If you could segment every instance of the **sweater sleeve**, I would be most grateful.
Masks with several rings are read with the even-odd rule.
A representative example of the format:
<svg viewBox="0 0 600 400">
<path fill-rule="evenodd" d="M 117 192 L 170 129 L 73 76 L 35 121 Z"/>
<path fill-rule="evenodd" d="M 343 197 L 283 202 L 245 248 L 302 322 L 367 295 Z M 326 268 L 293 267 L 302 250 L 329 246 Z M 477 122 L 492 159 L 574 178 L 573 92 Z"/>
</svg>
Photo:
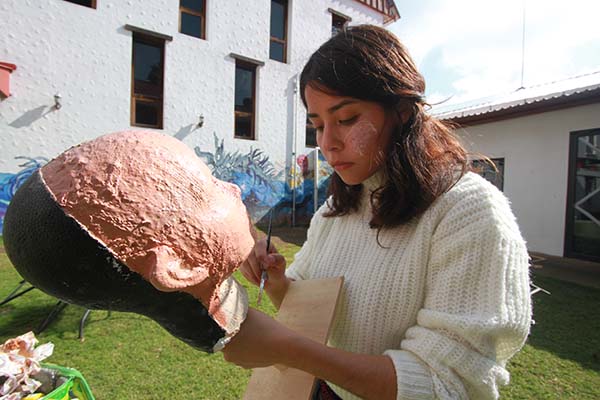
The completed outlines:
<svg viewBox="0 0 600 400">
<path fill-rule="evenodd" d="M 498 194 L 495 199 L 490 197 L 485 201 L 460 203 L 445 215 L 433 234 L 427 268 L 425 298 L 422 309 L 418 312 L 416 324 L 407 330 L 399 350 L 388 350 L 384 353 L 392 358 L 396 371 L 398 392 L 397 399 L 497 399 L 499 386 L 508 384 L 509 375 L 505 367 L 508 359 L 523 346 L 529 331 L 531 316 L 527 250 L 507 201 Z"/>
</svg>

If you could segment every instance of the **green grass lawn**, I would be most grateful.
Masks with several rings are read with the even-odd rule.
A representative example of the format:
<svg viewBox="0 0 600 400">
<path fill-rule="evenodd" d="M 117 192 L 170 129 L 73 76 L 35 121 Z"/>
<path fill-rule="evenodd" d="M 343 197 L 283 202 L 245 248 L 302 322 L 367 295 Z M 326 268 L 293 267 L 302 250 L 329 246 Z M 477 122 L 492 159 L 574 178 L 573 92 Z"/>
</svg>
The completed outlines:
<svg viewBox="0 0 600 400">
<path fill-rule="evenodd" d="M 226 363 L 220 354 L 210 355 L 195 350 L 172 337 L 150 319 L 135 314 L 99 311 L 92 311 L 85 329 L 85 342 L 78 341 L 78 325 L 84 309 L 69 305 L 49 328 L 38 336 L 40 343 L 51 342 L 55 344 L 54 354 L 46 361 L 75 368 L 82 372 L 98 400 L 111 399 L 236 399 L 241 398 L 251 372 Z M 538 277 L 535 282 L 551 292 L 551 296 L 540 293 L 534 296 L 534 317 L 536 322 L 527 345 L 510 363 L 511 385 L 502 390 L 502 399 L 600 399 L 600 291 L 550 279 Z M 34 290 L 0 308 L 0 342 L 36 328 L 57 301 L 38 290 Z M 4 253 L 0 253 L 0 300 L 10 293 L 20 279 Z M 279 245 L 279 249 L 290 261 L 299 246 L 289 244 Z M 258 291 L 237 274 L 238 279 L 247 287 L 253 306 Z M 267 299 L 260 308 L 270 314 L 274 314 L 274 308 Z"/>
</svg>

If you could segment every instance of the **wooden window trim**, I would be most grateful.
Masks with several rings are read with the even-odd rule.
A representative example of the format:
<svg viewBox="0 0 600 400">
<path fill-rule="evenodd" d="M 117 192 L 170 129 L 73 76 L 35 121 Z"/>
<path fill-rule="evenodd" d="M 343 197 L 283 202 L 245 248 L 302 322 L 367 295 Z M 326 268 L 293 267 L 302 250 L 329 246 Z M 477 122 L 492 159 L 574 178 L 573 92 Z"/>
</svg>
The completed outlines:
<svg viewBox="0 0 600 400">
<path fill-rule="evenodd" d="M 339 20 L 343 21 L 343 23 L 341 29 L 337 32 L 345 30 L 351 20 L 351 18 L 344 15 L 344 14 L 334 11 L 336 10 L 329 9 L 329 10 L 331 14 L 332 21 L 331 19 L 331 24 L 332 36 L 334 33 L 334 31 L 336 19 Z"/>
<path fill-rule="evenodd" d="M 203 12 L 200 12 L 181 6 L 181 1 L 179 8 L 179 24 L 178 31 L 188 36 L 194 37 L 196 36 L 186 34 L 181 31 L 182 13 L 184 13 L 199 17 L 201 18 L 202 28 L 201 37 L 198 39 L 206 40 L 206 19 L 207 1 L 203 0 Z"/>
<path fill-rule="evenodd" d="M 76 5 L 88 8 L 96 9 L 97 7 L 97 0 L 91 0 L 91 5 L 89 6 L 84 5 L 72 2 L 73 1 L 65 0 L 67 2 Z"/>
<path fill-rule="evenodd" d="M 254 65 L 259 66 L 264 66 L 266 62 L 258 60 L 245 56 L 235 53 L 230 53 L 229 56 L 233 58 L 237 61 L 240 61 L 245 63 Z"/>
<path fill-rule="evenodd" d="M 149 38 L 152 38 L 163 41 L 172 41 L 173 37 L 171 36 L 156 32 L 142 28 L 127 24 L 125 26 L 124 24 L 124 29 L 130 31 L 135 34 L 140 34 Z"/>
<path fill-rule="evenodd" d="M 332 14 L 342 18 L 346 20 L 346 24 L 347 23 L 352 21 L 352 18 L 349 16 L 331 8 L 328 8 L 328 11 Z"/>
<path fill-rule="evenodd" d="M 237 139 L 251 140 L 256 141 L 256 133 L 255 129 L 256 121 L 256 91 L 257 81 L 256 83 L 257 68 L 258 64 L 250 62 L 237 58 L 235 64 L 235 68 L 241 67 L 243 69 L 250 69 L 252 72 L 252 81 L 253 85 L 252 92 L 252 111 L 251 113 L 240 111 L 235 111 L 235 99 L 234 102 L 234 138 Z M 251 137 L 238 136 L 235 128 L 235 120 L 239 116 L 241 117 L 251 115 Z M 234 92 L 235 90 L 235 81 L 234 83 Z M 234 100 L 235 98 L 235 91 L 234 93 Z"/>
<path fill-rule="evenodd" d="M 156 36 L 133 31 L 132 40 L 131 74 L 130 125 L 132 126 L 159 129 L 163 129 L 164 97 L 165 56 L 165 39 Z M 145 94 L 136 94 L 135 89 L 135 71 L 134 48 L 134 42 L 137 41 L 151 45 L 160 47 L 162 64 L 161 71 L 161 79 L 160 96 L 153 96 Z M 158 124 L 156 125 L 137 123 L 135 118 L 136 114 L 136 101 L 139 101 L 149 103 L 158 101 L 160 102 L 160 106 L 158 110 Z"/>
<path fill-rule="evenodd" d="M 283 61 L 272 59 L 279 62 L 287 63 L 287 51 L 288 45 L 287 47 L 288 35 L 288 11 L 289 2 L 288 0 L 284 0 L 284 40 L 280 39 L 270 35 L 270 43 L 273 42 L 283 44 Z M 274 1 L 272 0 L 271 3 Z"/>
</svg>

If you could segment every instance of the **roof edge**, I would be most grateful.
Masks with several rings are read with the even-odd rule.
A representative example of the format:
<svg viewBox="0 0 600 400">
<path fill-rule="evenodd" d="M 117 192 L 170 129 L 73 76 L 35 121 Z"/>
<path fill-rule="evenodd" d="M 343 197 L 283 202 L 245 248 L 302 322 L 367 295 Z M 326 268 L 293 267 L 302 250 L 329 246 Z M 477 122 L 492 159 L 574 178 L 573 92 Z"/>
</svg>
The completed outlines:
<svg viewBox="0 0 600 400">
<path fill-rule="evenodd" d="M 536 114 L 570 108 L 595 103 L 600 103 L 600 87 L 595 89 L 549 99 L 543 99 L 529 103 L 516 105 L 498 110 L 483 112 L 479 114 L 463 116 L 452 116 L 450 117 L 438 116 L 439 119 L 453 122 L 462 126 L 470 126 L 477 125 Z"/>
</svg>

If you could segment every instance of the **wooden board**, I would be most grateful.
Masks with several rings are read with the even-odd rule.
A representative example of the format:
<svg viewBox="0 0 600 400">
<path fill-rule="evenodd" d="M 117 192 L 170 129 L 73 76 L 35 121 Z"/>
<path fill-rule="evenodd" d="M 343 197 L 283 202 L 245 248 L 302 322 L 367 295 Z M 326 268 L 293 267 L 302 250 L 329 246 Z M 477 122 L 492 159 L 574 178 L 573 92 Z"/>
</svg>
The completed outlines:
<svg viewBox="0 0 600 400">
<path fill-rule="evenodd" d="M 293 330 L 320 343 L 325 344 L 328 339 L 343 281 L 342 277 L 336 278 L 299 281 L 292 282 L 282 303 L 276 319 Z M 289 400 L 307 400 L 311 397 L 316 379 L 312 375 L 296 369 L 271 366 L 267 368 L 258 368 L 254 370 L 244 395 L 244 400 L 284 399 Z"/>
</svg>

